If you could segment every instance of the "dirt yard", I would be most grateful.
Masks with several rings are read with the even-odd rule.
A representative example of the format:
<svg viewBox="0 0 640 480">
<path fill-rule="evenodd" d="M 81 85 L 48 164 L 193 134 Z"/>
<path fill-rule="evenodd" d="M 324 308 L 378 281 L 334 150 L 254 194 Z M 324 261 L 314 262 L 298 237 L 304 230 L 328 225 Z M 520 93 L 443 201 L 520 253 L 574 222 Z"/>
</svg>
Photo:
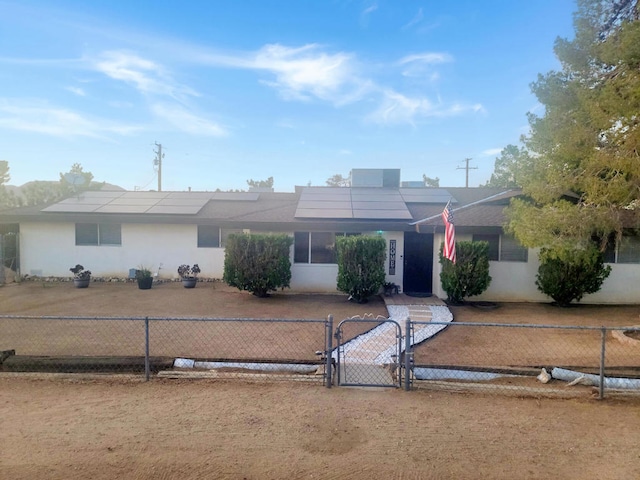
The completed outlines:
<svg viewBox="0 0 640 480">
<path fill-rule="evenodd" d="M 509 367 L 560 366 L 567 368 L 595 368 L 599 366 L 602 337 L 600 329 L 588 331 L 584 330 L 458 326 L 454 323 L 440 334 L 416 348 L 415 358 L 416 364 L 505 366 Z M 561 308 L 546 304 L 517 304 L 500 304 L 495 308 L 489 309 L 470 306 L 450 307 L 456 322 L 551 325 L 568 327 L 572 326 L 613 327 L 640 325 L 640 305 L 610 306 L 578 305 L 567 308 Z M 640 344 L 624 344 L 614 339 L 610 331 L 606 337 L 606 366 L 631 375 L 640 375 Z"/>
<path fill-rule="evenodd" d="M 296 383 L 244 383 L 240 381 L 154 379 L 146 384 L 138 377 L 90 377 L 14 374 L 0 374 L 0 477 L 16 479 L 117 479 L 292 479 L 305 478 L 474 479 L 530 479 L 640 478 L 639 434 L 640 401 L 611 397 L 601 402 L 587 397 L 571 400 L 523 398 L 477 394 L 451 394 L 423 389 L 407 392 L 392 389 L 332 388 Z M 178 284 L 164 284 L 142 293 L 132 284 L 94 284 L 87 290 L 74 289 L 70 284 L 23 283 L 0 288 L 0 309 L 3 314 L 52 315 L 131 315 L 290 318 L 322 318 L 331 313 L 337 318 L 366 313 L 386 314 L 382 301 L 376 300 L 364 306 L 347 302 L 344 296 L 277 294 L 266 300 L 216 284 L 202 284 L 193 290 L 185 290 Z M 637 325 L 640 307 L 583 307 L 561 310 L 546 305 L 503 305 L 493 311 L 460 306 L 452 309 L 457 321 L 560 324 Z M 479 347 L 512 352 L 523 347 L 506 336 L 496 342 L 475 328 L 473 338 L 462 336 L 452 328 L 434 338 L 431 345 L 445 357 L 475 341 Z"/>
<path fill-rule="evenodd" d="M 256 318 L 323 319 L 332 314 L 336 320 L 367 313 L 387 315 L 383 300 L 376 297 L 365 305 L 347 301 L 347 296 L 343 294 L 329 295 L 296 295 L 285 292 L 275 292 L 268 298 L 260 298 L 218 282 L 200 282 L 195 289 L 184 289 L 179 281 L 156 284 L 149 290 L 138 290 L 136 283 L 92 283 L 88 289 L 76 289 L 71 283 L 30 281 L 19 284 L 9 284 L 0 288 L 0 311 L 4 314 L 98 316 L 143 316 Z"/>
<path fill-rule="evenodd" d="M 573 479 L 596 478 L 604 480 L 640 478 L 640 454 L 638 448 L 639 404 L 617 401 L 529 399 L 476 396 L 440 392 L 318 387 L 298 384 L 248 384 L 236 382 L 157 380 L 146 382 L 29 379 L 0 376 L 0 444 L 0 470 L 6 479 L 282 479 Z"/>
</svg>

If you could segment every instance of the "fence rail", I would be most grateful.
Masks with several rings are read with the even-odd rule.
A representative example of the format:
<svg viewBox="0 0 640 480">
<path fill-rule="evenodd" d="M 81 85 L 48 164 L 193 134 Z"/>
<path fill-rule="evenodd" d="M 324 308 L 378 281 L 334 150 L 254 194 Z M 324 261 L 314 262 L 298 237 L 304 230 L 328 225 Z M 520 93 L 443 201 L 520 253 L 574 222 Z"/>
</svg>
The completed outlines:
<svg viewBox="0 0 640 480">
<path fill-rule="evenodd" d="M 226 377 L 258 378 L 268 374 L 270 379 L 285 379 L 294 377 L 299 380 L 324 382 L 326 374 L 326 340 L 331 327 L 331 319 L 262 319 L 240 318 L 160 317 L 27 316 L 5 315 L 0 317 L 0 349 L 3 353 L 2 371 L 113 372 L 143 372 L 148 379 L 151 373 L 159 373 L 181 375 L 187 370 L 196 369 L 203 375 Z"/>
<path fill-rule="evenodd" d="M 383 326 L 384 320 L 351 321 L 335 331 L 332 315 L 322 319 L 264 319 L 246 318 L 49 316 L 1 315 L 0 320 L 0 371 L 110 372 L 177 377 L 187 375 L 204 377 L 308 381 L 332 387 L 336 373 L 355 370 L 340 370 L 340 356 L 333 343 L 334 336 L 339 339 L 338 345 L 370 335 L 372 327 Z M 383 363 L 380 367 L 392 369 L 394 382 L 405 389 L 422 388 L 542 395 L 574 393 L 604 397 L 606 390 L 640 394 L 640 328 L 456 322 L 415 322 L 407 319 L 399 324 L 401 331 L 391 337 L 398 347 L 395 364 Z M 434 329 L 435 334 L 427 335 L 425 329 Z M 362 359 L 350 352 L 349 358 Z M 390 347 L 381 342 L 381 350 Z"/>
<path fill-rule="evenodd" d="M 413 381 L 427 386 L 450 387 L 455 383 L 471 384 L 472 389 L 502 390 L 514 392 L 539 394 L 563 391 L 570 387 L 596 387 L 599 398 L 603 398 L 606 389 L 624 390 L 629 393 L 640 393 L 640 342 L 630 337 L 636 335 L 640 338 L 640 327 L 608 327 L 553 325 L 450 322 L 411 322 L 410 335 L 415 336 L 421 329 L 436 325 L 446 325 L 446 329 L 424 344 L 411 346 L 410 352 Z"/>
</svg>

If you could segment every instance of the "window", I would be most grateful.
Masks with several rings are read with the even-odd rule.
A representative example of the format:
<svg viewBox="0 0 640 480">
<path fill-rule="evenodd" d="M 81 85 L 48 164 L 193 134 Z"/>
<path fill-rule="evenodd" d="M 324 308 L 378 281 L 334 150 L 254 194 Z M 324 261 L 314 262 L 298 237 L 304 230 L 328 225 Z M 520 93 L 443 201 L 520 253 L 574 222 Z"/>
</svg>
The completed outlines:
<svg viewBox="0 0 640 480">
<path fill-rule="evenodd" d="M 336 236 L 346 236 L 357 235 L 360 233 L 352 233 L 316 232 L 294 232 L 294 263 L 332 264 L 337 264 L 335 245 L 335 240 Z"/>
<path fill-rule="evenodd" d="M 225 248 L 229 235 L 237 233 L 243 233 L 244 229 L 223 229 L 217 226 L 207 225 L 198 225 L 198 248 Z"/>
<path fill-rule="evenodd" d="M 222 248 L 226 247 L 227 240 L 230 234 L 240 234 L 245 233 L 242 229 L 221 229 L 221 240 L 220 245 Z M 246 233 L 248 233 L 248 229 L 247 231 Z"/>
<path fill-rule="evenodd" d="M 335 233 L 329 232 L 311 232 L 311 243 L 310 247 L 311 253 L 311 263 L 332 264 L 337 263 L 335 248 Z"/>
<path fill-rule="evenodd" d="M 216 226 L 206 225 L 198 225 L 198 239 L 197 244 L 198 248 L 216 248 L 220 247 L 220 228 Z"/>
<path fill-rule="evenodd" d="M 512 236 L 493 234 L 478 234 L 473 236 L 473 241 L 485 241 L 489 243 L 489 260 L 492 261 L 515 262 L 528 262 L 528 249 L 524 247 Z"/>
<path fill-rule="evenodd" d="M 528 249 L 524 247 L 512 236 L 502 235 L 500 238 L 501 242 L 500 249 L 500 261 L 523 262 L 528 262 Z"/>
<path fill-rule="evenodd" d="M 309 242 L 310 232 L 294 232 L 294 263 L 309 263 Z"/>
<path fill-rule="evenodd" d="M 75 235 L 76 245 L 83 246 L 116 245 L 121 245 L 121 225 L 119 224 L 79 223 L 75 225 Z"/>
<path fill-rule="evenodd" d="M 489 245 L 488 252 L 490 261 L 499 261 L 499 242 L 500 236 L 497 234 L 478 234 L 473 236 L 473 242 L 486 241 Z"/>
<path fill-rule="evenodd" d="M 616 263 L 640 263 L 640 236 L 623 235 L 618 245 Z"/>
<path fill-rule="evenodd" d="M 611 234 L 608 239 L 603 255 L 604 261 L 606 263 L 612 263 L 635 264 L 640 263 L 640 237 L 636 235 L 623 235 L 619 241 L 616 241 L 615 234 Z M 595 236 L 593 238 L 594 243 L 597 247 L 601 247 L 602 239 Z"/>
</svg>

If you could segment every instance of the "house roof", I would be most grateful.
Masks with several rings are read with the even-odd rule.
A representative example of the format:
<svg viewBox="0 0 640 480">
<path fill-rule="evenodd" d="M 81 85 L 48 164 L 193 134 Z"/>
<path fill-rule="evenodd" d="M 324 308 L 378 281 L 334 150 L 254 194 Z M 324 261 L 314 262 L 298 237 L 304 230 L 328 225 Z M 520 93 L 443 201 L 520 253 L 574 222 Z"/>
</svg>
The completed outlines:
<svg viewBox="0 0 640 480">
<path fill-rule="evenodd" d="M 508 204 L 511 198 L 522 193 L 518 190 L 510 190 L 506 191 L 499 189 L 477 188 L 479 189 L 460 189 L 456 192 L 454 188 L 449 190 L 463 200 L 456 203 L 452 200 L 450 209 L 454 214 L 455 226 L 501 226 L 504 220 L 503 210 Z M 442 225 L 441 215 L 443 208 L 439 205 L 439 209 L 432 206 L 425 208 L 416 207 L 412 208 L 414 218 L 420 218 L 412 223 L 415 227 Z"/>
<path fill-rule="evenodd" d="M 50 205 L 12 209 L 0 212 L 0 223 L 16 223 L 28 221 L 131 223 L 210 224 L 226 227 L 249 228 L 278 231 L 296 229 L 314 230 L 323 229 L 339 231 L 408 230 L 430 231 L 443 225 L 440 215 L 447 202 L 451 201 L 457 226 L 501 226 L 505 220 L 502 211 L 512 197 L 520 192 L 488 188 L 393 188 L 349 187 L 302 187 L 291 193 L 273 192 L 87 192 Z"/>
</svg>

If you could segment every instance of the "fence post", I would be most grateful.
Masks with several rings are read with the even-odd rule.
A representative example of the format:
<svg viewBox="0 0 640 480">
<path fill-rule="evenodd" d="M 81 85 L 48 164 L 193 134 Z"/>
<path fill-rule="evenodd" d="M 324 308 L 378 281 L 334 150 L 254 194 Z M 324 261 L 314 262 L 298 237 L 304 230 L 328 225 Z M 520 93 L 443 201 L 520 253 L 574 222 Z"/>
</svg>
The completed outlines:
<svg viewBox="0 0 640 480">
<path fill-rule="evenodd" d="M 149 318 L 145 316 L 145 376 L 147 382 L 150 378 L 150 372 L 149 349 Z"/>
<path fill-rule="evenodd" d="M 405 370 L 404 387 L 405 391 L 410 391 L 410 380 L 412 357 L 413 353 L 411 351 L 411 324 L 410 317 L 407 316 L 405 326 L 405 357 L 404 355 L 405 364 L 404 366 Z"/>
<path fill-rule="evenodd" d="M 329 315 L 328 317 L 326 333 L 326 351 L 325 355 L 326 367 L 326 384 L 327 388 L 331 388 L 333 376 L 332 375 L 332 354 L 333 346 L 332 348 L 333 330 L 333 316 Z"/>
<path fill-rule="evenodd" d="M 600 367 L 600 374 L 599 397 L 600 400 L 604 399 L 604 389 L 605 367 L 605 355 L 606 335 L 606 331 L 607 333 L 606 327 L 603 326 L 601 330 L 601 344 Z"/>
</svg>

